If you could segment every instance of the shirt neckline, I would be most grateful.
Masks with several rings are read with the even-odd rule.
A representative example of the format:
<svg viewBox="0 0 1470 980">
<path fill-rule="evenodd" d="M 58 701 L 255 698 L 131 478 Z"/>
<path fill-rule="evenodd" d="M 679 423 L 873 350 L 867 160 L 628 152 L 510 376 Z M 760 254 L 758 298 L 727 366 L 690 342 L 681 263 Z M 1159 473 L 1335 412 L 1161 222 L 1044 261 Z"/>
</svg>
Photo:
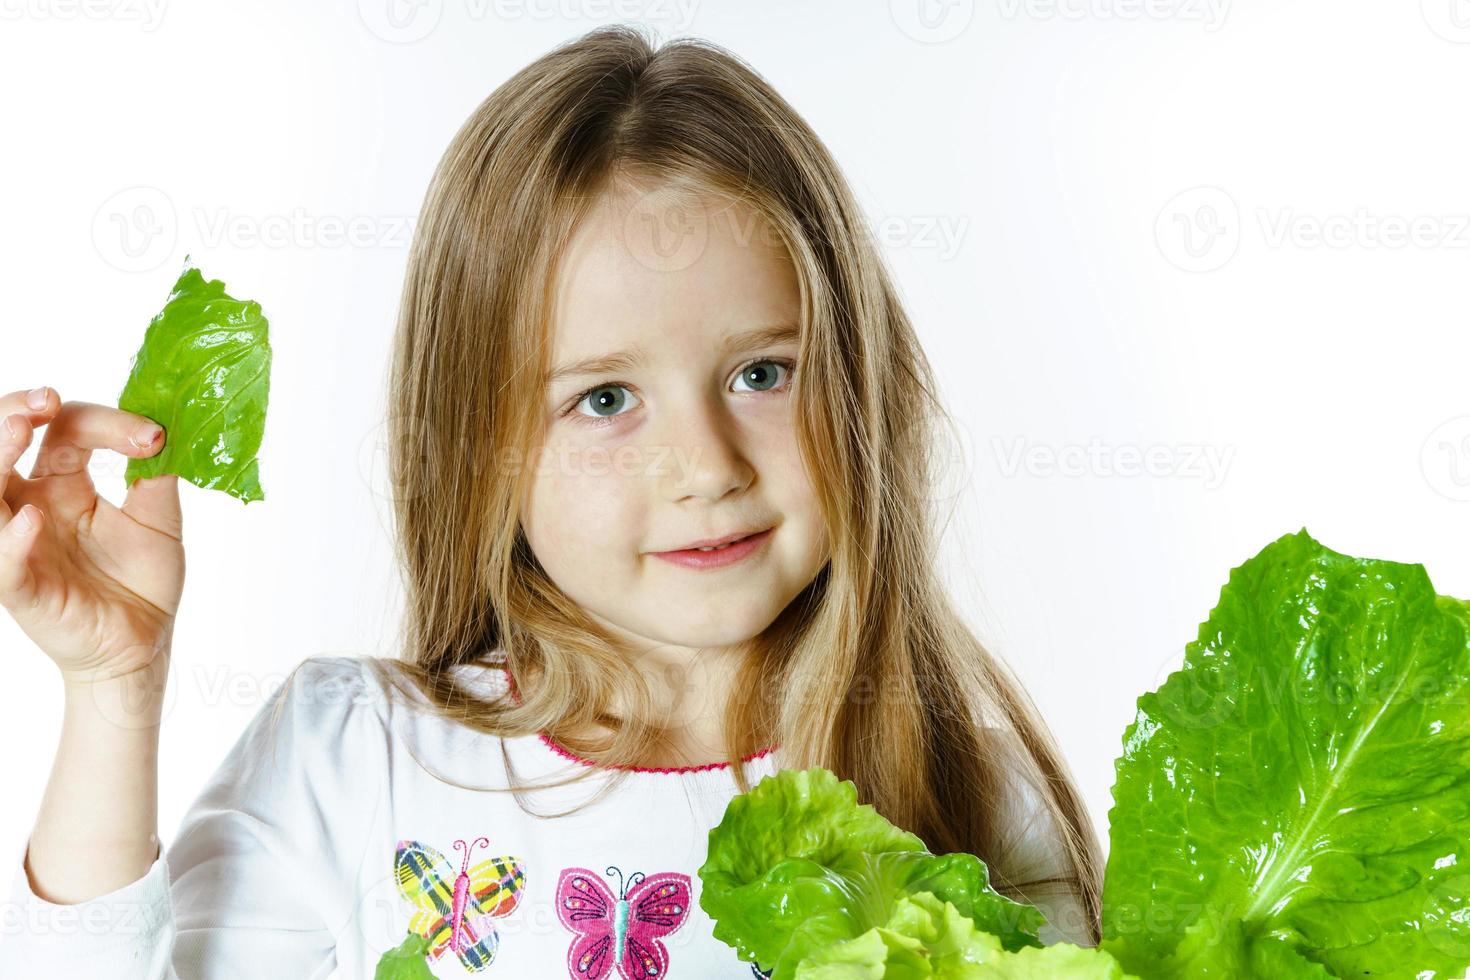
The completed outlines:
<svg viewBox="0 0 1470 980">
<path fill-rule="evenodd" d="M 539 742 L 560 757 L 585 766 L 606 770 L 623 770 L 640 773 L 677 775 L 711 771 L 729 770 L 731 766 L 728 761 L 707 763 L 689 766 L 665 767 L 652 767 L 602 764 L 579 755 L 560 743 L 544 731 L 539 731 L 537 737 Z M 489 665 L 503 672 L 509 687 L 509 692 L 518 705 L 521 701 L 514 677 L 503 663 L 493 663 Z M 743 765 L 762 758 L 779 748 L 778 742 L 745 756 L 740 760 Z"/>
</svg>

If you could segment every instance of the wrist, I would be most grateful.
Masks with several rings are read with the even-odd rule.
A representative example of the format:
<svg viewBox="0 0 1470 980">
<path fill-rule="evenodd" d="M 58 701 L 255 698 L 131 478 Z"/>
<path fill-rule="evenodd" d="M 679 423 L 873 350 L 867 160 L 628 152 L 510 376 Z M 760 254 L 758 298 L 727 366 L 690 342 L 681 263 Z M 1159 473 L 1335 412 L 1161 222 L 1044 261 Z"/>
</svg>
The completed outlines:
<svg viewBox="0 0 1470 980">
<path fill-rule="evenodd" d="M 66 712 L 99 717 L 115 726 L 127 729 L 149 728 L 157 725 L 162 715 L 169 672 L 170 658 L 166 649 L 144 665 L 119 674 L 101 675 L 96 671 L 84 673 L 61 671 Z"/>
</svg>

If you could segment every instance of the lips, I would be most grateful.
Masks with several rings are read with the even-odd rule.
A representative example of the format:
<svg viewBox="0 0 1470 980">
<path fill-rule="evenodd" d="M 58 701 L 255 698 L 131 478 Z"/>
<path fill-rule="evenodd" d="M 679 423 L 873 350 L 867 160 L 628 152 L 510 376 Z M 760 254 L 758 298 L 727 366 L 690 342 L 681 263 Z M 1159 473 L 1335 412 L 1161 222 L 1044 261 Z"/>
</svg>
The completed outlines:
<svg viewBox="0 0 1470 980">
<path fill-rule="evenodd" d="M 764 529 L 754 529 L 728 534 L 720 537 L 701 540 L 686 545 L 678 549 L 669 549 L 673 551 L 696 551 L 706 547 L 713 548 L 731 544 L 759 533 Z"/>
<path fill-rule="evenodd" d="M 698 547 L 652 553 L 655 558 L 690 570 L 711 571 L 741 566 L 766 550 L 766 545 L 774 533 L 773 527 L 737 538 L 721 546 L 703 550 Z"/>
</svg>

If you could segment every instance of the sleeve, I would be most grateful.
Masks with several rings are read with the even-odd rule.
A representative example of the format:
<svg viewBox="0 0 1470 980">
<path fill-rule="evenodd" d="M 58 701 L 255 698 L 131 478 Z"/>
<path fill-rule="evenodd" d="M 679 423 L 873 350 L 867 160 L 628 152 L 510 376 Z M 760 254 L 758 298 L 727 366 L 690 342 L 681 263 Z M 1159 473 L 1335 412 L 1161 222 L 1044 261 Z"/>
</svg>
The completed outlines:
<svg viewBox="0 0 1470 980">
<path fill-rule="evenodd" d="M 363 754 L 373 747 L 371 692 L 360 661 L 353 657 L 327 656 L 304 660 L 265 702 L 185 814 L 174 840 L 141 878 L 107 894 L 77 905 L 55 905 L 35 896 L 23 864 L 28 842 L 16 864 L 8 909 L 21 920 L 0 941 L 0 976 L 125 980 L 222 980 L 226 978 L 322 978 L 335 970 L 336 937 L 353 913 L 349 892 L 366 832 L 366 807 L 345 796 L 352 789 L 361 794 L 370 772 Z"/>
</svg>

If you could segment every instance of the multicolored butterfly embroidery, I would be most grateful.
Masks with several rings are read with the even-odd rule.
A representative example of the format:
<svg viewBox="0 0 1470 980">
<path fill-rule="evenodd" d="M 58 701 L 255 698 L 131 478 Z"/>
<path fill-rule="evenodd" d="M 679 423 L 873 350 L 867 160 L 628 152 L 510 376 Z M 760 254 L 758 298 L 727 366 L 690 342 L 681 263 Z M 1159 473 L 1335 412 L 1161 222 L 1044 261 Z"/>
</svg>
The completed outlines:
<svg viewBox="0 0 1470 980">
<path fill-rule="evenodd" d="M 470 868 L 469 862 L 474 846 L 489 846 L 488 838 L 482 836 L 468 843 L 462 839 L 452 842 L 455 849 L 464 851 L 458 875 L 440 851 L 412 839 L 398 841 L 395 859 L 395 875 L 400 894 L 416 908 L 409 924 L 409 931 L 428 940 L 428 958 L 438 960 L 447 950 L 454 953 L 468 972 L 480 972 L 493 961 L 501 940 L 492 920 L 514 911 L 525 888 L 525 876 L 521 865 L 515 857 L 493 857 Z"/>
<path fill-rule="evenodd" d="M 620 885 L 617 895 L 592 871 L 582 868 L 563 869 L 556 890 L 556 910 L 561 923 L 577 935 L 572 941 L 567 956 L 569 976 L 578 980 L 605 980 L 615 965 L 622 980 L 649 980 L 667 975 L 670 955 L 661 940 L 683 925 L 691 911 L 691 879 L 687 874 L 667 872 L 648 877 L 639 871 L 623 882 L 621 870 L 614 866 L 607 868 L 606 876 L 619 875 Z"/>
</svg>

